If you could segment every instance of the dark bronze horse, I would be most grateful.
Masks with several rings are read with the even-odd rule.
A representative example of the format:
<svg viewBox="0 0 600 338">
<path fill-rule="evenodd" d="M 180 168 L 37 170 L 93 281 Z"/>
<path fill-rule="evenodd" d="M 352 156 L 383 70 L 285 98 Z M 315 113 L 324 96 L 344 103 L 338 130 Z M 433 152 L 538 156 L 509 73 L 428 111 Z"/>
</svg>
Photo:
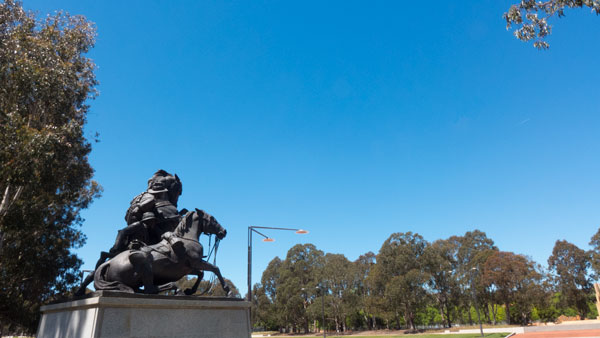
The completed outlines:
<svg viewBox="0 0 600 338">
<path fill-rule="evenodd" d="M 99 266 L 94 273 L 94 285 L 97 290 L 117 290 L 127 292 L 134 292 L 155 293 L 162 291 L 176 289 L 175 282 L 186 275 L 197 275 L 197 280 L 192 288 L 184 290 L 184 294 L 191 295 L 196 291 L 205 271 L 213 272 L 218 278 L 224 290 L 229 294 L 231 290 L 222 276 L 218 267 L 204 260 L 203 247 L 198 240 L 201 234 L 215 234 L 219 240 L 226 236 L 226 230 L 210 215 L 201 210 L 197 209 L 187 213 L 181 220 L 172 235 L 182 239 L 185 250 L 173 251 L 164 239 L 157 244 L 143 247 L 138 250 L 126 250 Z"/>
</svg>

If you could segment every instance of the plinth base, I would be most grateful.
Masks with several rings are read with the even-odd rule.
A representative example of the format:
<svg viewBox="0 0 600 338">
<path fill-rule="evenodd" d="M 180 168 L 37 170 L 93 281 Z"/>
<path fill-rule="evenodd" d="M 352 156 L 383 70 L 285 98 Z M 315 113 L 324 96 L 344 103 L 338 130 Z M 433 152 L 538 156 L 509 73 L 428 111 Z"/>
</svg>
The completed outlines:
<svg viewBox="0 0 600 338">
<path fill-rule="evenodd" d="M 140 338 L 144 337 L 161 338 L 169 338 L 173 337 L 184 338 L 250 338 L 249 302 L 233 298 L 172 296 L 130 294 L 118 292 L 100 291 L 91 294 L 85 298 L 41 307 L 42 316 L 36 338 Z"/>
</svg>

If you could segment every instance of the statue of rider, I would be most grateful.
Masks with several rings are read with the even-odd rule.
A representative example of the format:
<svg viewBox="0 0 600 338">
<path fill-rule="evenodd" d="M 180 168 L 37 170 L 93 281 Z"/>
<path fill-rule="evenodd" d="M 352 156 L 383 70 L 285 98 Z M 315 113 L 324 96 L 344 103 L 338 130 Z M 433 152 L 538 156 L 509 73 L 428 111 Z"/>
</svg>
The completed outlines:
<svg viewBox="0 0 600 338">
<path fill-rule="evenodd" d="M 133 198 L 127 211 L 125 217 L 127 224 L 125 228 L 119 230 L 113 247 L 107 252 L 101 252 L 101 256 L 96 265 L 96 269 L 108 259 L 128 249 L 138 250 L 145 246 L 159 243 L 164 237 L 169 245 L 177 256 L 186 250 L 180 238 L 173 236 L 172 232 L 178 224 L 183 214 L 187 213 L 187 209 L 177 210 L 177 204 L 179 197 L 182 193 L 182 184 L 177 174 L 173 175 L 163 170 L 158 170 L 148 181 L 148 186 L 147 190 Z M 77 293 L 81 295 L 85 293 L 85 287 L 94 280 L 92 272 L 83 281 Z"/>
<path fill-rule="evenodd" d="M 183 243 L 171 234 L 179 222 L 182 216 L 188 210 L 177 211 L 177 205 L 178 199 L 182 192 L 182 185 L 179 176 L 170 174 L 163 170 L 159 170 L 148 180 L 148 190 L 134 197 L 124 217 L 128 225 L 119 231 L 114 244 L 109 253 L 113 256 L 127 249 L 138 249 L 142 246 L 155 244 L 166 238 L 175 252 L 183 249 Z"/>
</svg>

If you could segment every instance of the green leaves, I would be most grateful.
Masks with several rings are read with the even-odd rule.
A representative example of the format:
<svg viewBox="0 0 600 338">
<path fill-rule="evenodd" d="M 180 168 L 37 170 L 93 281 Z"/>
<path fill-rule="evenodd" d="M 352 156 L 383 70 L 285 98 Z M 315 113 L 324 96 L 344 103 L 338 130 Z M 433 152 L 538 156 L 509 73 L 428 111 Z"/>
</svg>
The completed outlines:
<svg viewBox="0 0 600 338">
<path fill-rule="evenodd" d="M 594 14 L 600 14 L 600 0 L 552 0 L 546 1 L 522 0 L 519 4 L 513 5 L 508 10 L 503 16 L 507 24 L 507 30 L 512 28 L 513 25 L 517 26 L 514 32 L 515 37 L 526 42 L 533 41 L 533 46 L 538 49 L 548 49 L 549 45 L 544 39 L 551 34 L 552 26 L 548 24 L 548 19 L 555 15 L 559 17 L 565 16 L 564 11 L 567 8 L 576 8 L 589 7 Z"/>
<path fill-rule="evenodd" d="M 70 251 L 86 242 L 78 227 L 83 221 L 79 213 L 101 193 L 101 187 L 92 180 L 93 170 L 87 161 L 91 146 L 83 134 L 88 108 L 86 101 L 96 95 L 95 64 L 84 55 L 94 45 L 95 29 L 84 17 L 59 13 L 42 21 L 37 20 L 33 14 L 23 10 L 20 2 L 9 0 L 0 4 L 0 247 L 2 258 L 0 262 L 0 320 L 34 329 L 38 318 L 36 310 L 41 303 L 69 290 L 78 278 L 78 271 L 81 261 Z"/>
<path fill-rule="evenodd" d="M 550 269 L 555 275 L 554 282 L 561 294 L 560 301 L 563 306 L 571 306 L 576 308 L 581 317 L 585 318 L 590 310 L 588 304 L 592 287 L 592 283 L 588 271 L 591 265 L 589 253 L 579 248 L 575 245 L 564 240 L 558 240 L 555 244 L 552 254 L 548 260 L 548 265 Z"/>
</svg>

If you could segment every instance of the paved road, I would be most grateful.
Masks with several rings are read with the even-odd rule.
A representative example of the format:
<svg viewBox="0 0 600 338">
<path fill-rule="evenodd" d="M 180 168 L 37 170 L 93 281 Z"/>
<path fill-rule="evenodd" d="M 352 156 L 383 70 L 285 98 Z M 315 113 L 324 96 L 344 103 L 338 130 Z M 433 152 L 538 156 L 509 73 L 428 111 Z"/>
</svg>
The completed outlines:
<svg viewBox="0 0 600 338">
<path fill-rule="evenodd" d="M 595 329 L 591 330 L 580 330 L 558 331 L 534 332 L 517 334 L 511 337 L 512 338 L 558 338 L 567 338 L 571 337 L 590 338 L 596 338 L 600 337 L 600 329 Z"/>
</svg>

